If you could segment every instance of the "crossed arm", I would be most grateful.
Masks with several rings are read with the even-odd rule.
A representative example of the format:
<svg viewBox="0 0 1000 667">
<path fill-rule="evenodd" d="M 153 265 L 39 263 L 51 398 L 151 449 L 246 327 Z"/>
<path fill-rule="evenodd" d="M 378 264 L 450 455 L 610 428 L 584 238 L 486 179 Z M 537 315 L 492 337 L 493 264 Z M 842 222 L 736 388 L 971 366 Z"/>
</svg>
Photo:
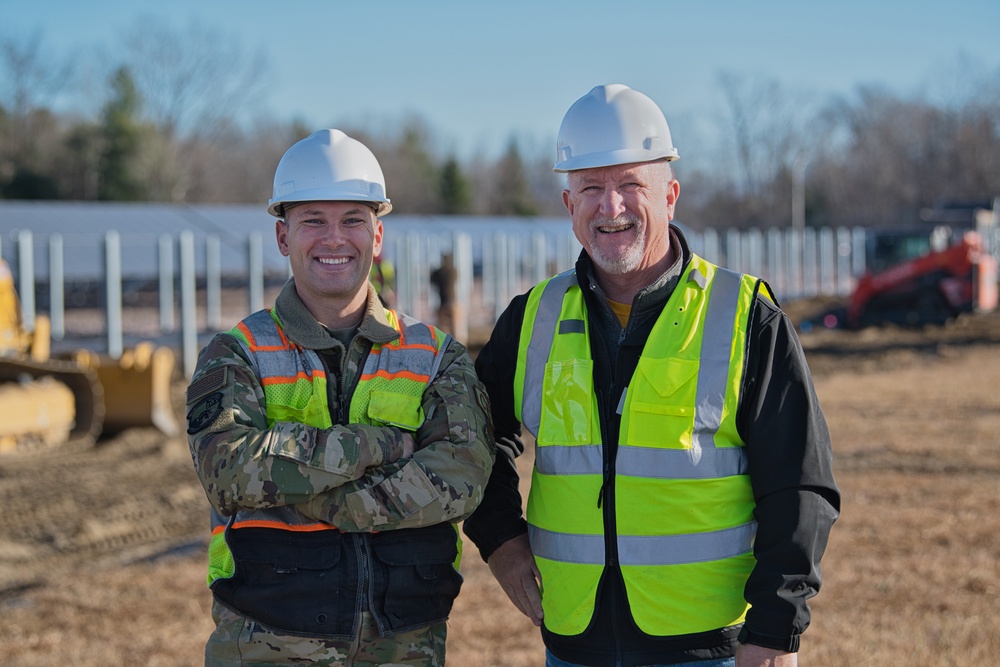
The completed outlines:
<svg viewBox="0 0 1000 667">
<path fill-rule="evenodd" d="M 461 520 L 479 503 L 493 463 L 493 443 L 489 428 L 488 402 L 473 400 L 482 391 L 467 353 L 454 342 L 445 349 L 442 370 L 425 391 L 422 406 L 427 419 L 414 433 L 391 426 L 359 424 L 337 424 L 325 429 L 289 422 L 267 423 L 264 392 L 237 340 L 224 334 L 216 337 L 202 352 L 191 386 L 196 392 L 189 391 L 189 442 L 196 469 L 212 505 L 228 517 L 241 509 L 262 509 L 292 505 L 305 516 L 333 524 L 346 531 L 385 530 Z M 205 401 L 219 403 L 206 414 Z M 200 421 L 190 418 L 202 413 Z"/>
</svg>

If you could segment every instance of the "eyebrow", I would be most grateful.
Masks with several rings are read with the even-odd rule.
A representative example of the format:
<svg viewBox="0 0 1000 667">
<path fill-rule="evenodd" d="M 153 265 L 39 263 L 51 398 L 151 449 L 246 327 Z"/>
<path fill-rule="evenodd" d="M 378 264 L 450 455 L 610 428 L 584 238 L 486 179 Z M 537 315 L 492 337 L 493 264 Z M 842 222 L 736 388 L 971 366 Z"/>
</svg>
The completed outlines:
<svg viewBox="0 0 1000 667">
<path fill-rule="evenodd" d="M 356 215 L 365 211 L 365 206 L 359 206 L 358 207 L 350 209 L 340 214 L 341 216 L 350 215 Z M 304 215 L 314 216 L 312 215 L 324 215 L 324 210 L 304 208 L 301 210 Z"/>
</svg>

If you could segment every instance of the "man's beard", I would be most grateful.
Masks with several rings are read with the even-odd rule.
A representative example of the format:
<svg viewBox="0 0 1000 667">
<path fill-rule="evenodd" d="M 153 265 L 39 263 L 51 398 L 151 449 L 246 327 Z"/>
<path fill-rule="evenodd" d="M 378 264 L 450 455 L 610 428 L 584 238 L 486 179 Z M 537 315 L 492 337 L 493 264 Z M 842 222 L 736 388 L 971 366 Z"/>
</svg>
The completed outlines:
<svg viewBox="0 0 1000 667">
<path fill-rule="evenodd" d="M 624 213 L 613 219 L 601 218 L 593 220 L 590 225 L 590 232 L 592 241 L 589 254 L 594 263 L 603 271 L 612 275 L 622 275 L 638 269 L 643 258 L 646 243 L 645 234 L 645 229 L 638 217 L 629 213 Z M 634 241 L 621 253 L 610 256 L 606 255 L 598 242 L 603 233 L 597 228 L 618 226 L 631 223 L 637 231 Z"/>
</svg>

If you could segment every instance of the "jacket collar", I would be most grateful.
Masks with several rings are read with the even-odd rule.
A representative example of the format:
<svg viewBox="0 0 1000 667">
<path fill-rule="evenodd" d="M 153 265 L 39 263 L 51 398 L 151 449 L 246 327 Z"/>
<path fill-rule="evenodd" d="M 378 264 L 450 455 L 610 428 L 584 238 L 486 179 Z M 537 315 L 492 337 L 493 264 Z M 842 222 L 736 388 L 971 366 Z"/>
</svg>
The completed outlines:
<svg viewBox="0 0 1000 667">
<path fill-rule="evenodd" d="M 275 301 L 275 311 L 289 340 L 303 348 L 318 350 L 330 349 L 341 345 L 322 324 L 317 321 L 304 305 L 297 293 L 294 283 L 294 278 L 290 278 L 283 287 Z M 357 330 L 357 334 L 373 343 L 384 344 L 397 339 L 400 334 L 390 325 L 386 312 L 372 284 L 369 281 L 366 312 Z"/>
</svg>

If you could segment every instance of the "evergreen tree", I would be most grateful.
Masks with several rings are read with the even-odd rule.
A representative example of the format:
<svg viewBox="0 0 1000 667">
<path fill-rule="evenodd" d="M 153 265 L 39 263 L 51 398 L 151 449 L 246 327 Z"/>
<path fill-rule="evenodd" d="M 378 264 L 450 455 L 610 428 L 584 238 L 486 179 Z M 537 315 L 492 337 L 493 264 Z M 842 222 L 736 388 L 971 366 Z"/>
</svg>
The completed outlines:
<svg viewBox="0 0 1000 667">
<path fill-rule="evenodd" d="M 472 204 L 471 185 L 463 173 L 460 165 L 455 157 L 451 155 L 442 167 L 440 178 L 440 196 L 442 208 L 441 213 L 453 215 L 472 213 Z"/>
<path fill-rule="evenodd" d="M 70 199 L 81 200 L 95 200 L 98 196 L 103 132 L 101 126 L 92 122 L 80 122 L 71 128 L 64 142 L 65 159 L 62 168 L 62 179 L 65 191 L 64 195 Z"/>
<path fill-rule="evenodd" d="M 495 167 L 495 187 L 489 212 L 493 215 L 534 216 L 538 214 L 539 206 L 533 195 L 527 179 L 526 169 L 515 138 L 511 138 L 506 151 Z"/>
<path fill-rule="evenodd" d="M 111 79 L 112 97 L 102 110 L 101 129 L 103 144 L 99 162 L 98 200 L 140 201 L 146 197 L 146 188 L 134 171 L 141 147 L 141 133 L 137 116 L 140 110 L 141 102 L 131 74 L 126 66 L 117 68 Z"/>
</svg>

